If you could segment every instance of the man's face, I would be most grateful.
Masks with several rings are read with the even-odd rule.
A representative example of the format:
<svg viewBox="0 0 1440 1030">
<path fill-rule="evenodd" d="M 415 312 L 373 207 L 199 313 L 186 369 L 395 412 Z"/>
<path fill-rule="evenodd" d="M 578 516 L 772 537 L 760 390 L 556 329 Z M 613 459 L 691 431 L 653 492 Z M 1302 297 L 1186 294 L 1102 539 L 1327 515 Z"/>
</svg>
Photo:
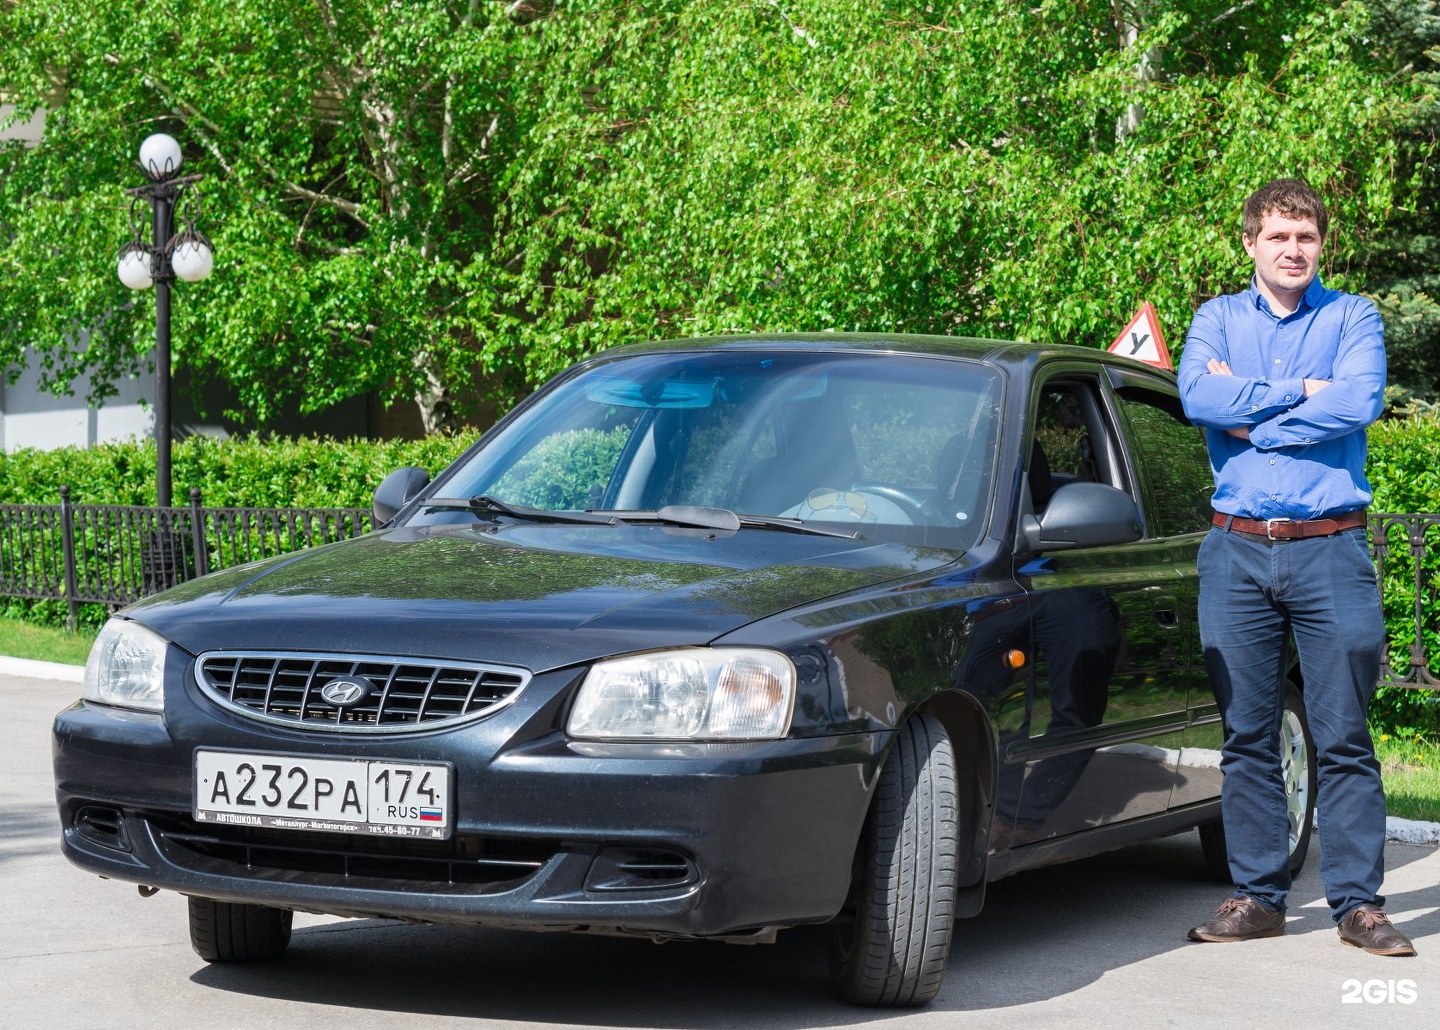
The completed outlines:
<svg viewBox="0 0 1440 1030">
<path fill-rule="evenodd" d="M 1323 239 L 1314 220 L 1309 218 L 1296 219 L 1273 211 L 1264 215 L 1258 237 L 1241 236 L 1247 253 L 1254 261 L 1258 279 L 1276 293 L 1296 295 L 1303 292 L 1316 276 Z"/>
</svg>

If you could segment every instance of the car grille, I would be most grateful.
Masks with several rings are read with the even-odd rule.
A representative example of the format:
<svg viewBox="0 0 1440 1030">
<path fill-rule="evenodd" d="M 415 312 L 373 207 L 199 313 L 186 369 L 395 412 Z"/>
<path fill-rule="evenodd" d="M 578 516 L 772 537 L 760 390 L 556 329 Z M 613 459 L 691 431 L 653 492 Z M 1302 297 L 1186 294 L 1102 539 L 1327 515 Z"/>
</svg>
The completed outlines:
<svg viewBox="0 0 1440 1030">
<path fill-rule="evenodd" d="M 306 833 L 203 825 L 185 817 L 146 815 L 154 839 L 168 862 L 196 871 L 229 876 L 268 876 L 289 882 L 393 889 L 396 881 L 428 890 L 511 887 L 533 875 L 560 851 L 554 841 L 458 836 L 446 841 L 393 840 L 353 835 Z"/>
<path fill-rule="evenodd" d="M 529 681 L 527 670 L 476 663 L 399 659 L 393 657 L 289 652 L 210 652 L 197 658 L 196 677 L 201 688 L 221 705 L 256 719 L 323 731 L 370 733 L 429 729 L 490 714 L 514 700 Z M 362 684 L 362 699 L 332 703 L 321 694 L 326 685 L 340 679 Z"/>
</svg>

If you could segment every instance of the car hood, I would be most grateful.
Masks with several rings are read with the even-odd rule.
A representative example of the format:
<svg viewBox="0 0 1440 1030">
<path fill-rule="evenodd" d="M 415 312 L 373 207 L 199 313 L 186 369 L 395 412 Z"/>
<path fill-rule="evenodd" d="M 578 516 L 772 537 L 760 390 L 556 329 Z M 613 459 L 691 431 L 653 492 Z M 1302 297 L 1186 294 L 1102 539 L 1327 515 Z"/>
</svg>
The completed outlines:
<svg viewBox="0 0 1440 1030">
<path fill-rule="evenodd" d="M 216 573 L 141 601 L 124 612 L 193 654 L 216 649 L 304 650 L 442 657 L 516 664 L 537 672 L 632 650 L 705 643 L 756 620 L 806 603 L 939 567 L 960 557 L 957 551 L 749 529 L 731 533 L 650 525 L 582 526 L 489 524 L 403 527 Z"/>
</svg>

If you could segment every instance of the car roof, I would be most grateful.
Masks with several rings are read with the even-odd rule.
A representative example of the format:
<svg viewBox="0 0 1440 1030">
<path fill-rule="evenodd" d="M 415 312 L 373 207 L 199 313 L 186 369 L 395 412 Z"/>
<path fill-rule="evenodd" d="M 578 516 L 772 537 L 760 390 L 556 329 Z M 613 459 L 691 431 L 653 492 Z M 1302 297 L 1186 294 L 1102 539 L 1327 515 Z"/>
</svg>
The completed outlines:
<svg viewBox="0 0 1440 1030">
<path fill-rule="evenodd" d="M 596 356 L 600 360 L 659 350 L 765 350 L 849 352 L 896 352 L 973 360 L 1003 366 L 1033 368 L 1043 360 L 1066 359 L 1109 365 L 1128 371 L 1155 373 L 1173 379 L 1173 373 L 1139 361 L 1096 348 L 1061 344 L 1030 343 L 986 338 L 894 333 L 822 333 L 752 333 L 740 335 L 717 335 L 629 344 L 608 350 Z"/>
</svg>

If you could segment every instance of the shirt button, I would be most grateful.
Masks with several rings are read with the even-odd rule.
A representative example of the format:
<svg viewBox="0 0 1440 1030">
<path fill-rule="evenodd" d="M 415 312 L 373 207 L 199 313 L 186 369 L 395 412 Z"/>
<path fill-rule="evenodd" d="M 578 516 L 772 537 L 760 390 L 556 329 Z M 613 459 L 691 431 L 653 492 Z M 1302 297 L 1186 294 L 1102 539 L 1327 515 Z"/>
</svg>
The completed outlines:
<svg viewBox="0 0 1440 1030">
<path fill-rule="evenodd" d="M 1274 359 L 1274 364 L 1278 365 L 1282 363 L 1280 359 Z"/>
<path fill-rule="evenodd" d="M 1258 405 L 1252 405 L 1252 411 L 1257 411 L 1258 409 Z"/>
<path fill-rule="evenodd" d="M 1275 464 L 1275 460 L 1270 458 L 1269 462 L 1270 466 Z"/>
<path fill-rule="evenodd" d="M 1285 395 L 1285 400 L 1288 401 L 1291 399 L 1291 395 Z"/>
</svg>

